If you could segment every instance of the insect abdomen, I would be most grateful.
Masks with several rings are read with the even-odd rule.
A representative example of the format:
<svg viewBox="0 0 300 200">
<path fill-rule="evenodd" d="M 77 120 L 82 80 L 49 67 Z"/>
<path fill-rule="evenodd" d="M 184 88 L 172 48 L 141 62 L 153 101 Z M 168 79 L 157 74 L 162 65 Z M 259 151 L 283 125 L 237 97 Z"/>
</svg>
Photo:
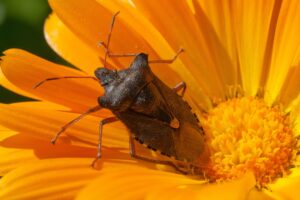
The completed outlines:
<svg viewBox="0 0 300 200">
<path fill-rule="evenodd" d="M 175 132 L 172 128 L 160 121 L 141 114 L 137 113 L 133 111 L 129 111 L 121 113 L 115 113 L 121 121 L 125 124 L 136 139 L 150 147 L 150 148 L 158 150 L 163 153 L 171 156 L 176 154 L 175 150 L 174 141 L 174 136 Z"/>
</svg>

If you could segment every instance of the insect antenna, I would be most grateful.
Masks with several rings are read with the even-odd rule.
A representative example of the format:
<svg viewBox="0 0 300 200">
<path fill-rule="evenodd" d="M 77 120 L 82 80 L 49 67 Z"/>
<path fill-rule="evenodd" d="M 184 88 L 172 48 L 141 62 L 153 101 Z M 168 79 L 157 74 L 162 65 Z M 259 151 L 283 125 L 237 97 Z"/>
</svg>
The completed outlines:
<svg viewBox="0 0 300 200">
<path fill-rule="evenodd" d="M 104 68 L 106 68 L 107 57 L 109 56 L 109 47 L 111 38 L 112 32 L 114 25 L 116 17 L 120 12 L 121 11 L 119 11 L 115 13 L 112 18 L 110 29 L 110 30 L 108 34 L 107 41 L 106 45 L 104 42 L 100 42 L 100 43 L 105 49 L 106 50 L 104 60 Z"/>
<path fill-rule="evenodd" d="M 53 77 L 45 79 L 42 81 L 41 81 L 34 86 L 33 88 L 35 89 L 39 87 L 46 82 L 55 80 L 64 79 L 69 79 L 80 78 L 84 78 L 93 79 L 97 81 L 98 81 L 96 77 L 90 76 L 65 76 L 61 77 Z"/>
<path fill-rule="evenodd" d="M 107 37 L 107 43 L 106 43 L 102 41 L 99 42 L 99 45 L 103 46 L 105 49 L 105 55 L 104 59 L 102 59 L 100 58 L 101 61 L 103 61 L 104 68 L 107 68 L 107 57 L 133 57 L 138 55 L 138 53 L 130 53 L 118 54 L 112 53 L 109 51 L 109 47 L 111 38 L 114 25 L 116 18 L 116 16 L 121 12 L 119 11 L 113 15 L 111 23 L 110 30 Z"/>
</svg>

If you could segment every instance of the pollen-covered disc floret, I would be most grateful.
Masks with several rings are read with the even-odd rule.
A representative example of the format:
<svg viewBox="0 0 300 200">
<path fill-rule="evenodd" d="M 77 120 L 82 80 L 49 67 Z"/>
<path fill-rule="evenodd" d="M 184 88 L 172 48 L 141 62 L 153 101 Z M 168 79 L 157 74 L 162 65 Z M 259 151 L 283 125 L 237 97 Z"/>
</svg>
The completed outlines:
<svg viewBox="0 0 300 200">
<path fill-rule="evenodd" d="M 219 104 L 204 117 L 202 124 L 209 141 L 211 157 L 209 166 L 205 171 L 206 175 L 211 179 L 216 180 L 226 180 L 240 177 L 248 171 L 252 171 L 255 174 L 257 182 L 262 185 L 272 181 L 288 173 L 296 157 L 296 152 L 297 140 L 295 137 L 289 116 L 284 113 L 278 106 L 270 107 L 265 104 L 263 100 L 250 97 L 245 97 L 241 98 L 235 98 Z"/>
</svg>

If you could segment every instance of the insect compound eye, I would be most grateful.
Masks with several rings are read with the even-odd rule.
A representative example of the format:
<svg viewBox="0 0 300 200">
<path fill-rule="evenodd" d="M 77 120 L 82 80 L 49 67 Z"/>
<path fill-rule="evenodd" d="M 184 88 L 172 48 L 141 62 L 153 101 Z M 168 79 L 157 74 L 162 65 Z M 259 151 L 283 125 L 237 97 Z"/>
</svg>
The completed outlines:
<svg viewBox="0 0 300 200">
<path fill-rule="evenodd" d="M 98 98 L 98 102 L 101 107 L 106 108 L 108 107 L 109 101 L 105 96 L 102 96 Z"/>
</svg>

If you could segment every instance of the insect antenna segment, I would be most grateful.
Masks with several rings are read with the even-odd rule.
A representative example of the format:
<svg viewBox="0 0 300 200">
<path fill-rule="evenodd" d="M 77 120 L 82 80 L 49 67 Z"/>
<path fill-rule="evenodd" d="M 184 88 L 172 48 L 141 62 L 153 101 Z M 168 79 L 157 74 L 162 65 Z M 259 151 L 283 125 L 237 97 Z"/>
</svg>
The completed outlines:
<svg viewBox="0 0 300 200">
<path fill-rule="evenodd" d="M 116 16 L 121 12 L 119 11 L 115 13 L 112 18 L 110 29 L 110 30 L 108 34 L 107 41 L 106 45 L 104 42 L 100 42 L 100 44 L 104 47 L 106 52 L 105 51 L 104 64 L 104 68 L 106 68 L 107 57 L 109 56 L 109 47 L 111 38 L 112 32 L 114 25 Z"/>
<path fill-rule="evenodd" d="M 36 84 L 33 88 L 35 89 L 39 87 L 46 82 L 55 80 L 64 79 L 68 79 L 81 78 L 85 78 L 92 79 L 97 81 L 99 80 L 95 77 L 91 76 L 65 76 L 61 77 L 53 77 L 45 79 Z"/>
</svg>

